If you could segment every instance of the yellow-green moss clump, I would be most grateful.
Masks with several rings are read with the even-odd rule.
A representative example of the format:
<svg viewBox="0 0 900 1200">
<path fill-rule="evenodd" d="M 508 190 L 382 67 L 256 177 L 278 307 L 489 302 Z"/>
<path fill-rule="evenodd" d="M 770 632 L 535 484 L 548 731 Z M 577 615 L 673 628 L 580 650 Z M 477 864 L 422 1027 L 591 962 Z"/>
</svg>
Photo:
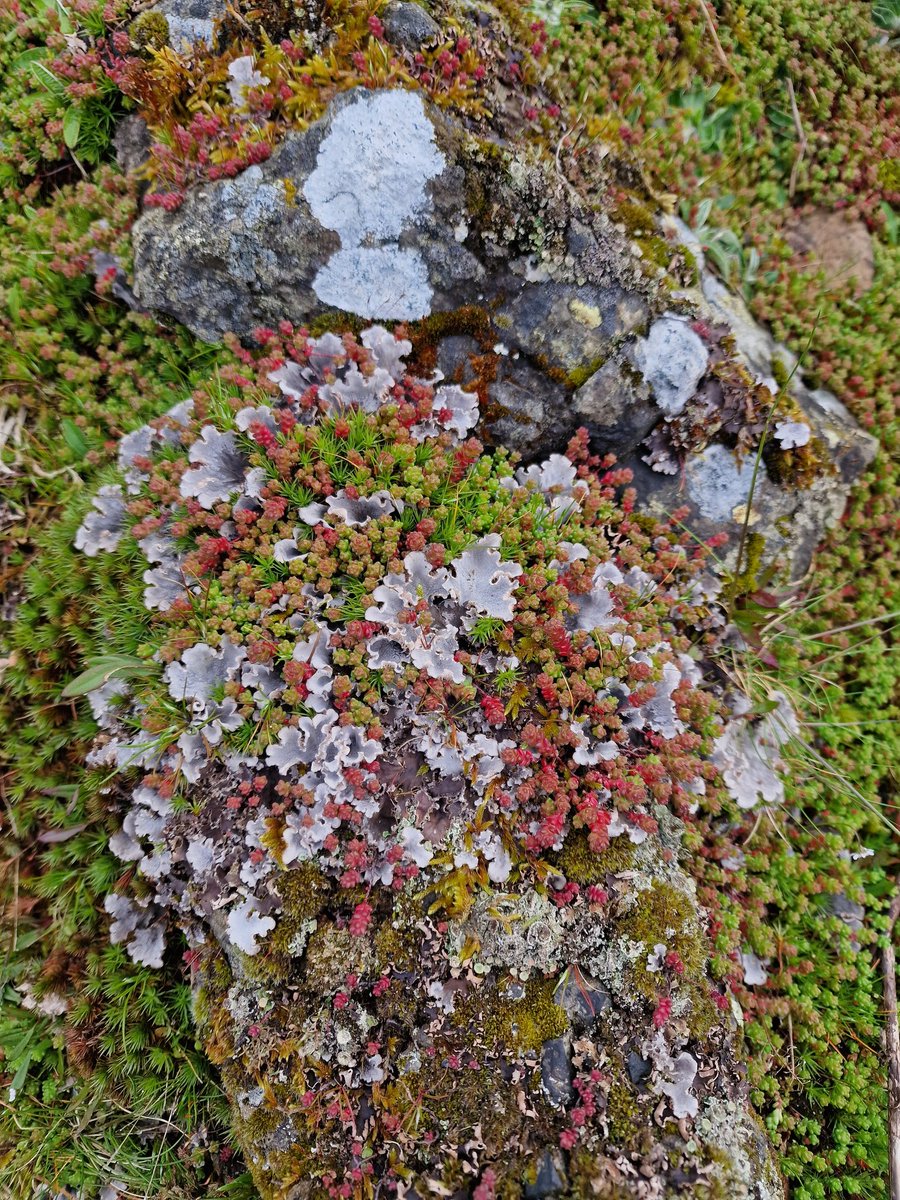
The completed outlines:
<svg viewBox="0 0 900 1200">
<path fill-rule="evenodd" d="M 631 867 L 635 856 L 635 847 L 627 837 L 620 837 L 612 840 L 604 851 L 597 853 L 590 848 L 587 834 L 582 830 L 573 830 L 567 837 L 561 850 L 552 857 L 552 862 L 566 878 L 583 887 L 603 884 L 607 875 L 614 875 Z"/>
<path fill-rule="evenodd" d="M 161 12 L 146 11 L 139 14 L 131 24 L 128 30 L 132 43 L 136 49 L 148 53 L 160 50 L 169 44 L 169 27 L 166 19 Z"/>
<path fill-rule="evenodd" d="M 456 1004 L 453 1015 L 453 1024 L 463 1029 L 477 1025 L 480 1037 L 495 1053 L 537 1051 L 548 1041 L 562 1036 L 568 1028 L 568 1021 L 565 1011 L 553 1000 L 558 980 L 554 978 L 547 979 L 534 976 L 524 984 L 524 994 L 519 1000 L 505 999 L 493 985 L 478 988 Z"/>
<path fill-rule="evenodd" d="M 638 893 L 633 909 L 617 923 L 617 933 L 636 942 L 642 942 L 649 952 L 655 944 L 664 944 L 667 950 L 677 954 L 683 965 L 683 977 L 688 981 L 703 975 L 707 959 L 707 948 L 698 921 L 695 900 L 670 884 L 655 880 L 649 889 Z M 632 967 L 634 987 L 649 998 L 655 998 L 659 988 L 659 975 L 648 971 L 644 954 Z"/>
</svg>

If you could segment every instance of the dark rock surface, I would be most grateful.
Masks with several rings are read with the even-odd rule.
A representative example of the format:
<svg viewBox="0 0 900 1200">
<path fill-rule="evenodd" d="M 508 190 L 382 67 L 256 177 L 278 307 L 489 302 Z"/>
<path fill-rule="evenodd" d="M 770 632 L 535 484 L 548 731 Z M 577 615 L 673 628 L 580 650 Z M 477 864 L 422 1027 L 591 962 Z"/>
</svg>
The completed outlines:
<svg viewBox="0 0 900 1200">
<path fill-rule="evenodd" d="M 146 123 L 139 115 L 133 114 L 123 117 L 117 126 L 113 142 L 116 153 L 116 162 L 123 172 L 128 173 L 138 170 L 145 163 L 149 155 L 151 141 Z"/>
<path fill-rule="evenodd" d="M 440 27 L 419 4 L 403 0 L 394 0 L 385 7 L 381 15 L 387 40 L 397 46 L 410 51 L 418 50 L 421 46 L 440 39 L 441 33 Z"/>
</svg>

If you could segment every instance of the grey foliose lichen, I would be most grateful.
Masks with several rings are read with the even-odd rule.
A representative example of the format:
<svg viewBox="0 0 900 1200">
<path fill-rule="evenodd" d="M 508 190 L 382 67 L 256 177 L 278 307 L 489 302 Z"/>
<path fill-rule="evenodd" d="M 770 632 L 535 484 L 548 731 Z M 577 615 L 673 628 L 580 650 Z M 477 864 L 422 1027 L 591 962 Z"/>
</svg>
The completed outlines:
<svg viewBox="0 0 900 1200">
<path fill-rule="evenodd" d="M 739 805 L 748 804 L 747 760 L 756 753 L 768 764 L 752 802 L 776 803 L 773 725 L 737 709 L 704 754 L 687 754 L 704 673 L 673 629 L 647 636 L 654 604 L 676 611 L 687 627 L 716 631 L 714 582 L 676 553 L 664 568 L 628 552 L 598 561 L 598 511 L 609 515 L 612 498 L 571 451 L 517 471 L 502 459 L 482 485 L 513 525 L 479 523 L 450 554 L 424 541 L 415 490 L 418 467 L 443 454 L 452 480 L 477 451 L 466 438 L 479 418 L 477 397 L 457 384 L 407 372 L 410 342 L 373 327 L 357 341 L 325 334 L 269 375 L 280 394 L 211 419 L 183 409 L 124 438 L 113 545 L 79 534 L 86 550 L 111 553 L 130 532 L 148 562 L 143 602 L 153 622 L 183 622 L 180 635 L 157 656 L 158 680 L 134 689 L 104 686 L 89 697 L 102 730 L 89 762 L 119 775 L 132 791 L 111 850 L 134 869 L 134 891 L 107 897 L 112 936 L 139 963 L 160 967 L 173 920 L 196 953 L 215 937 L 225 950 L 234 980 L 227 1021 L 238 1094 L 252 1094 L 243 1053 L 263 1029 L 298 1046 L 293 1083 L 273 1061 L 255 1062 L 278 1095 L 334 1071 L 358 1100 L 421 1071 L 430 1052 L 440 1072 L 482 1071 L 531 1156 L 549 1120 L 561 1147 L 553 1169 L 560 1179 L 576 1170 L 563 1153 L 576 1148 L 625 1170 L 648 1160 L 626 1124 L 607 1140 L 602 1119 L 625 1044 L 643 1064 L 633 1123 L 643 1129 L 659 1103 L 675 1122 L 695 1122 L 709 1097 L 724 1094 L 745 1106 L 725 998 L 706 973 L 701 914 L 690 882 L 676 862 L 679 824 L 649 797 L 618 806 L 615 797 L 641 767 L 691 811 L 719 768 Z M 380 470 L 328 480 L 326 494 L 284 489 L 289 454 L 301 480 L 316 464 L 301 448 L 323 423 L 333 465 L 356 451 L 338 449 L 354 428 Z M 527 637 L 513 645 L 506 631 L 520 621 L 533 640 L 553 602 L 561 614 L 545 635 L 564 654 L 592 654 L 591 687 L 539 676 Z M 354 593 L 352 571 L 298 577 L 342 541 L 370 549 L 374 538 L 396 544 L 379 576 Z M 274 1164 L 275 1143 L 247 1140 L 259 1180 L 283 1180 L 291 1172 Z M 350 675 L 374 679 L 365 716 L 347 700 L 349 625 L 355 628 Z M 540 560 L 508 548 L 515 522 L 539 532 Z M 389 1173 L 394 1117 L 386 1100 L 376 1160 Z M 250 603 L 240 620 L 278 629 L 278 644 L 235 633 L 238 610 Z M 278 1126 L 281 1150 L 312 1141 L 295 1116 Z M 235 563 L 231 598 L 197 560 Z M 407 458 L 403 487 L 387 486 L 385 462 L 402 445 Z M 355 1152 L 339 1112 L 327 1137 L 352 1159 Z M 399 1018 L 376 1004 L 393 987 L 410 1001 Z M 706 1150 L 680 1148 L 678 1170 L 700 1170 Z M 459 1119 L 447 1113 L 446 1154 L 459 1146 Z M 202 530 L 198 550 L 186 548 L 190 520 Z M 401 553 L 402 529 L 426 543 Z M 589 830 L 583 859 L 565 856 Z M 417 1143 L 404 1150 L 410 1164 L 425 1162 Z M 710 1082 L 724 1054 L 726 1086 Z M 529 696 L 524 712 L 498 697 Z M 311 903 L 317 887 L 328 891 L 330 906 Z M 292 879 L 313 890 L 291 901 Z M 653 758 L 671 753 L 667 769 L 654 773 Z M 266 573 L 252 587 L 239 584 L 255 569 Z M 761 976 L 747 950 L 747 982 Z M 485 1018 L 471 1036 L 469 1011 Z M 577 803 L 560 801 L 560 779 Z M 488 1163 L 476 1152 L 473 1180 Z M 280 1034 L 274 1013 L 290 1013 Z"/>
</svg>

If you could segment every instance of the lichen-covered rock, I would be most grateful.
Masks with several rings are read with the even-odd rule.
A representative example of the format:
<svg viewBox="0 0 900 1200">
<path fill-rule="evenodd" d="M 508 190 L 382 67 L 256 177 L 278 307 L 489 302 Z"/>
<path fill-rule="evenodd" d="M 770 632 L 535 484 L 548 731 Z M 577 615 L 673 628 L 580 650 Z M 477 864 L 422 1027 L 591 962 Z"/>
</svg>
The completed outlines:
<svg viewBox="0 0 900 1200">
<path fill-rule="evenodd" d="M 250 168 L 233 180 L 196 187 L 176 213 L 147 212 L 134 230 L 136 286 L 143 304 L 173 313 L 202 336 L 213 339 L 228 330 L 244 333 L 285 318 L 299 323 L 331 310 L 382 320 L 408 320 L 457 311 L 471 305 L 497 310 L 487 321 L 494 346 L 505 342 L 516 355 L 507 371 L 514 376 L 519 358 L 565 377 L 603 359 L 619 338 L 644 325 L 647 311 L 636 270 L 614 234 L 569 236 L 570 214 L 561 182 L 548 177 L 540 163 L 477 138 L 414 92 L 398 89 L 344 93 L 332 102 L 325 117 L 303 133 L 290 134 L 265 165 Z M 533 252 L 543 240 L 560 242 L 561 257 L 550 280 L 544 268 L 533 278 Z M 491 193 L 480 214 L 474 211 L 473 193 Z"/>
<path fill-rule="evenodd" d="M 112 848 L 130 867 L 134 891 L 107 899 L 114 937 L 140 963 L 161 962 L 167 928 L 176 922 L 191 944 L 198 1022 L 233 1103 L 239 1140 L 264 1197 L 321 1197 L 388 1189 L 399 1196 L 666 1196 L 695 1191 L 766 1200 L 784 1191 L 748 1102 L 738 1026 L 724 975 L 714 973 L 701 909 L 681 856 L 684 829 L 709 789 L 716 813 L 781 802 L 779 749 L 796 731 L 790 716 L 757 719 L 709 667 L 725 623 L 704 543 L 727 542 L 718 562 L 748 588 L 760 564 L 779 559 L 796 578 L 871 448 L 829 396 L 807 391 L 762 331 L 661 223 L 662 268 L 631 242 L 610 198 L 638 177 L 599 146 L 573 160 L 558 106 L 528 104 L 501 6 L 472 12 L 448 0 L 429 13 L 392 3 L 370 22 L 384 72 L 356 51 L 347 86 L 322 87 L 323 101 L 258 164 L 144 212 L 134 227 L 135 292 L 146 307 L 173 314 L 207 340 L 233 331 L 271 357 L 253 404 L 234 397 L 137 431 L 121 460 L 135 524 L 103 493 L 77 536 L 88 556 L 140 547 L 148 561 L 141 614 L 159 673 L 135 694 L 93 697 L 104 726 L 89 762 L 133 777 L 134 788 Z M 448 33 L 455 48 L 475 37 L 491 66 L 477 95 L 445 103 L 398 69 Z M 273 68 L 243 48 L 221 71 L 236 121 L 246 121 Z M 632 477 L 589 453 L 582 424 L 598 450 L 628 456 L 641 506 L 660 522 L 634 521 L 616 493 Z M 747 985 L 765 986 L 766 964 L 734 945 L 731 960 Z M 483 459 L 474 432 L 531 460 L 515 470 L 502 451 Z"/>
<path fill-rule="evenodd" d="M 735 1200 L 779 1200 L 784 1191 L 764 1133 L 749 1108 L 735 1021 L 705 973 L 705 942 L 692 884 L 672 855 L 679 842 L 679 824 L 663 817 L 665 834 L 611 849 L 587 867 L 606 901 L 576 920 L 533 892 L 484 897 L 464 919 L 449 923 L 429 914 L 427 904 L 406 893 L 377 917 L 366 939 L 347 938 L 328 919 L 328 889 L 321 881 L 298 890 L 293 921 L 307 923 L 315 932 L 289 956 L 263 966 L 209 945 L 197 964 L 196 1005 L 202 1034 L 236 1103 L 238 1133 L 263 1196 L 324 1196 L 321 1179 L 356 1138 L 356 1170 L 402 1195 L 477 1195 L 491 1179 L 509 1197 L 693 1195 L 699 1186 Z M 674 999 L 662 1020 L 647 1002 L 668 978 Z M 384 1150 L 365 1153 L 378 1128 L 390 1133 Z M 342 1081 L 334 1094 L 320 1088 L 325 1078 Z M 666 962 L 652 966 L 653 950 L 664 950 Z"/>
<path fill-rule="evenodd" d="M 331 308 L 391 321 L 418 318 L 462 302 L 466 282 L 477 284 L 483 273 L 474 257 L 452 233 L 463 206 L 461 177 L 439 145 L 439 130 L 452 137 L 446 122 L 427 112 L 418 93 L 397 90 L 372 93 L 360 90 L 338 97 L 327 117 L 305 132 L 290 135 L 265 165 L 250 168 L 232 181 L 204 185 L 191 192 L 178 213 L 149 212 L 139 220 L 134 232 L 136 281 L 143 303 L 172 312 L 202 336 L 214 339 L 229 330 L 245 333 L 285 318 L 299 323 Z"/>
<path fill-rule="evenodd" d="M 712 1177 L 727 1194 L 758 1200 L 775 1173 L 766 1154 L 745 1153 L 752 1122 L 726 974 L 713 974 L 702 908 L 681 860 L 683 831 L 707 793 L 717 812 L 781 802 L 778 749 L 796 730 L 789 708 L 752 720 L 747 700 L 724 694 L 711 665 L 724 624 L 701 550 L 675 526 L 633 519 L 616 496 L 628 473 L 606 470 L 581 437 L 546 460 L 516 469 L 502 450 L 488 456 L 469 434 L 479 421 L 478 396 L 442 376 L 411 373 L 412 342 L 374 326 L 353 337 L 295 335 L 248 359 L 230 391 L 221 381 L 120 441 L 121 486 L 105 484 L 75 538 L 89 562 L 102 555 L 131 580 L 139 553 L 149 562 L 143 594 L 129 590 L 118 628 L 140 627 L 145 665 L 134 684 L 101 682 L 88 697 L 101 730 L 87 760 L 131 792 L 109 848 L 129 869 L 106 901 L 111 936 L 138 964 L 161 967 L 174 924 L 186 935 L 197 977 L 197 1018 L 235 1107 L 238 1137 L 263 1196 L 324 1195 L 369 1177 L 400 1195 L 439 1189 L 478 1198 L 493 1182 L 513 1199 L 538 1187 L 578 1197 L 619 1179 L 619 1195 L 642 1197 L 631 1181 L 652 1178 L 659 1194 Z M 697 1130 L 709 1100 L 741 1125 L 728 1154 Z M 763 964 L 733 948 L 747 983 L 759 979 Z"/>
<path fill-rule="evenodd" d="M 440 26 L 428 13 L 423 6 L 410 0 L 391 0 L 380 13 L 387 41 L 410 51 L 415 51 L 427 43 L 439 41 L 442 35 Z"/>
<path fill-rule="evenodd" d="M 840 520 L 850 486 L 875 456 L 876 440 L 859 427 L 841 403 L 827 390 L 806 387 L 797 359 L 754 321 L 742 299 L 727 290 L 705 266 L 699 245 L 683 224 L 673 220 L 667 227 L 690 249 L 698 263 L 698 286 L 683 293 L 698 318 L 698 327 L 706 336 L 723 330 L 747 385 L 745 392 L 759 408 L 754 418 L 746 407 L 724 441 L 715 440 L 716 426 L 723 423 L 723 403 L 735 382 L 719 369 L 714 394 L 699 388 L 686 415 L 657 425 L 650 438 L 651 454 L 639 450 L 625 460 L 633 470 L 642 505 L 654 513 L 669 513 L 684 506 L 687 526 L 703 537 L 719 533 L 727 538 L 721 553 L 721 568 L 746 575 L 748 585 L 759 568 L 780 562 L 790 581 L 805 576 L 824 530 Z M 751 441 L 743 438 L 755 421 L 756 429 Z"/>
<path fill-rule="evenodd" d="M 633 351 L 637 367 L 643 380 L 650 389 L 656 402 L 666 416 L 673 417 L 680 415 L 687 403 L 696 392 L 700 381 L 706 373 L 709 357 L 706 347 L 687 319 L 667 314 L 655 321 L 648 330 L 646 337 L 638 340 Z"/>
<path fill-rule="evenodd" d="M 169 41 L 173 48 L 184 48 L 197 41 L 201 41 L 211 45 L 213 41 L 215 21 L 220 19 L 225 15 L 226 7 L 224 0 L 159 0 L 147 12 L 159 14 L 165 18 L 169 31 Z"/>
<path fill-rule="evenodd" d="M 701 536 L 726 533 L 723 569 L 747 573 L 749 548 L 755 565 L 781 564 L 791 579 L 803 575 L 824 528 L 840 517 L 849 485 L 873 454 L 873 445 L 829 393 L 812 391 L 742 305 L 700 263 L 699 287 L 684 286 L 692 269 L 677 240 L 691 240 L 684 227 L 661 226 L 684 278 L 643 269 L 628 240 L 597 204 L 561 176 L 553 159 L 534 143 L 511 146 L 500 125 L 478 127 L 409 89 L 356 89 L 338 95 L 310 128 L 289 134 L 268 160 L 230 179 L 195 186 L 176 212 L 146 211 L 134 229 L 136 292 L 142 305 L 172 313 L 206 339 L 291 322 L 354 317 L 420 322 L 413 341 L 432 355 L 446 375 L 480 394 L 483 436 L 532 456 L 557 449 L 583 423 L 598 448 L 624 456 L 641 481 L 640 502 L 656 512 L 685 508 L 688 525 Z M 605 186 L 602 161 L 593 184 Z"/>
</svg>

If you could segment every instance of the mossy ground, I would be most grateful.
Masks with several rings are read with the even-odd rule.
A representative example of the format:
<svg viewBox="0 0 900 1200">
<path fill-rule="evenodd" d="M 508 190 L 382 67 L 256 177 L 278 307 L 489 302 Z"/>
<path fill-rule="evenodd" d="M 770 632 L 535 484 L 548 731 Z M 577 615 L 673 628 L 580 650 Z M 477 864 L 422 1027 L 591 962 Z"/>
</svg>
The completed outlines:
<svg viewBox="0 0 900 1200">
<path fill-rule="evenodd" d="M 555 67 L 569 76 L 590 126 L 633 146 L 656 193 L 677 195 L 721 270 L 747 289 L 754 308 L 881 440 L 883 452 L 855 494 L 848 515 L 818 556 L 813 582 L 799 596 L 745 598 L 740 619 L 756 630 L 765 652 L 749 682 L 762 700 L 773 686 L 789 687 L 804 715 L 812 746 L 795 765 L 790 814 L 747 824 L 744 868 L 729 873 L 718 860 L 715 829 L 695 844 L 702 896 L 714 911 L 723 947 L 738 926 L 755 953 L 770 960 L 767 987 L 736 990 L 744 1010 L 755 1095 L 799 1200 L 838 1195 L 886 1196 L 884 1082 L 878 1047 L 881 1000 L 877 938 L 897 867 L 896 843 L 884 825 L 896 817 L 899 665 L 893 614 L 900 609 L 894 293 L 900 254 L 896 186 L 897 50 L 880 46 L 865 2 L 758 0 L 715 12 L 719 53 L 697 0 L 668 4 L 614 4 L 559 28 Z M 188 967 L 173 957 L 161 975 L 135 967 L 106 942 L 99 900 L 122 868 L 108 852 L 109 802 L 77 767 L 94 727 L 59 692 L 103 642 L 103 632 L 85 619 L 87 579 L 70 548 L 72 532 L 119 433 L 171 406 L 228 354 L 126 312 L 86 270 L 91 242 L 127 228 L 135 197 L 109 172 L 85 183 L 66 142 L 85 171 L 108 156 L 112 118 L 126 106 L 89 63 L 88 94 L 77 104 L 35 68 L 61 50 L 65 28 L 50 5 L 34 2 L 5 9 L 0 58 L 7 83 L 0 109 L 2 209 L 0 355 L 4 416 L 18 418 L 3 447 L 2 576 L 14 625 L 3 640 L 4 880 L 7 920 L 0 1016 L 5 1083 L 17 1090 L 0 1115 L 0 1188 L 9 1196 L 32 1195 L 34 1182 L 90 1192 L 116 1177 L 144 1196 L 214 1195 L 231 1170 L 218 1083 L 194 1041 L 188 1003 Z M 875 281 L 860 298 L 802 269 L 784 236 L 789 216 L 815 205 L 843 208 L 866 222 L 874 240 Z M 38 993 L 64 987 L 75 996 L 64 1022 L 22 1009 L 14 984 L 38 975 Z M 828 909 L 828 896 L 839 892 L 866 905 L 865 926 L 855 937 Z M 71 23 L 89 42 L 115 30 L 97 4 Z M 645 255 L 661 251 L 640 229 Z M 239 1179 L 221 1194 L 248 1195 Z M 63 524 L 48 534 L 49 519 L 67 511 Z M 875 856 L 848 862 L 865 845 Z M 168 1131 L 146 1142 L 147 1127 Z"/>
</svg>

